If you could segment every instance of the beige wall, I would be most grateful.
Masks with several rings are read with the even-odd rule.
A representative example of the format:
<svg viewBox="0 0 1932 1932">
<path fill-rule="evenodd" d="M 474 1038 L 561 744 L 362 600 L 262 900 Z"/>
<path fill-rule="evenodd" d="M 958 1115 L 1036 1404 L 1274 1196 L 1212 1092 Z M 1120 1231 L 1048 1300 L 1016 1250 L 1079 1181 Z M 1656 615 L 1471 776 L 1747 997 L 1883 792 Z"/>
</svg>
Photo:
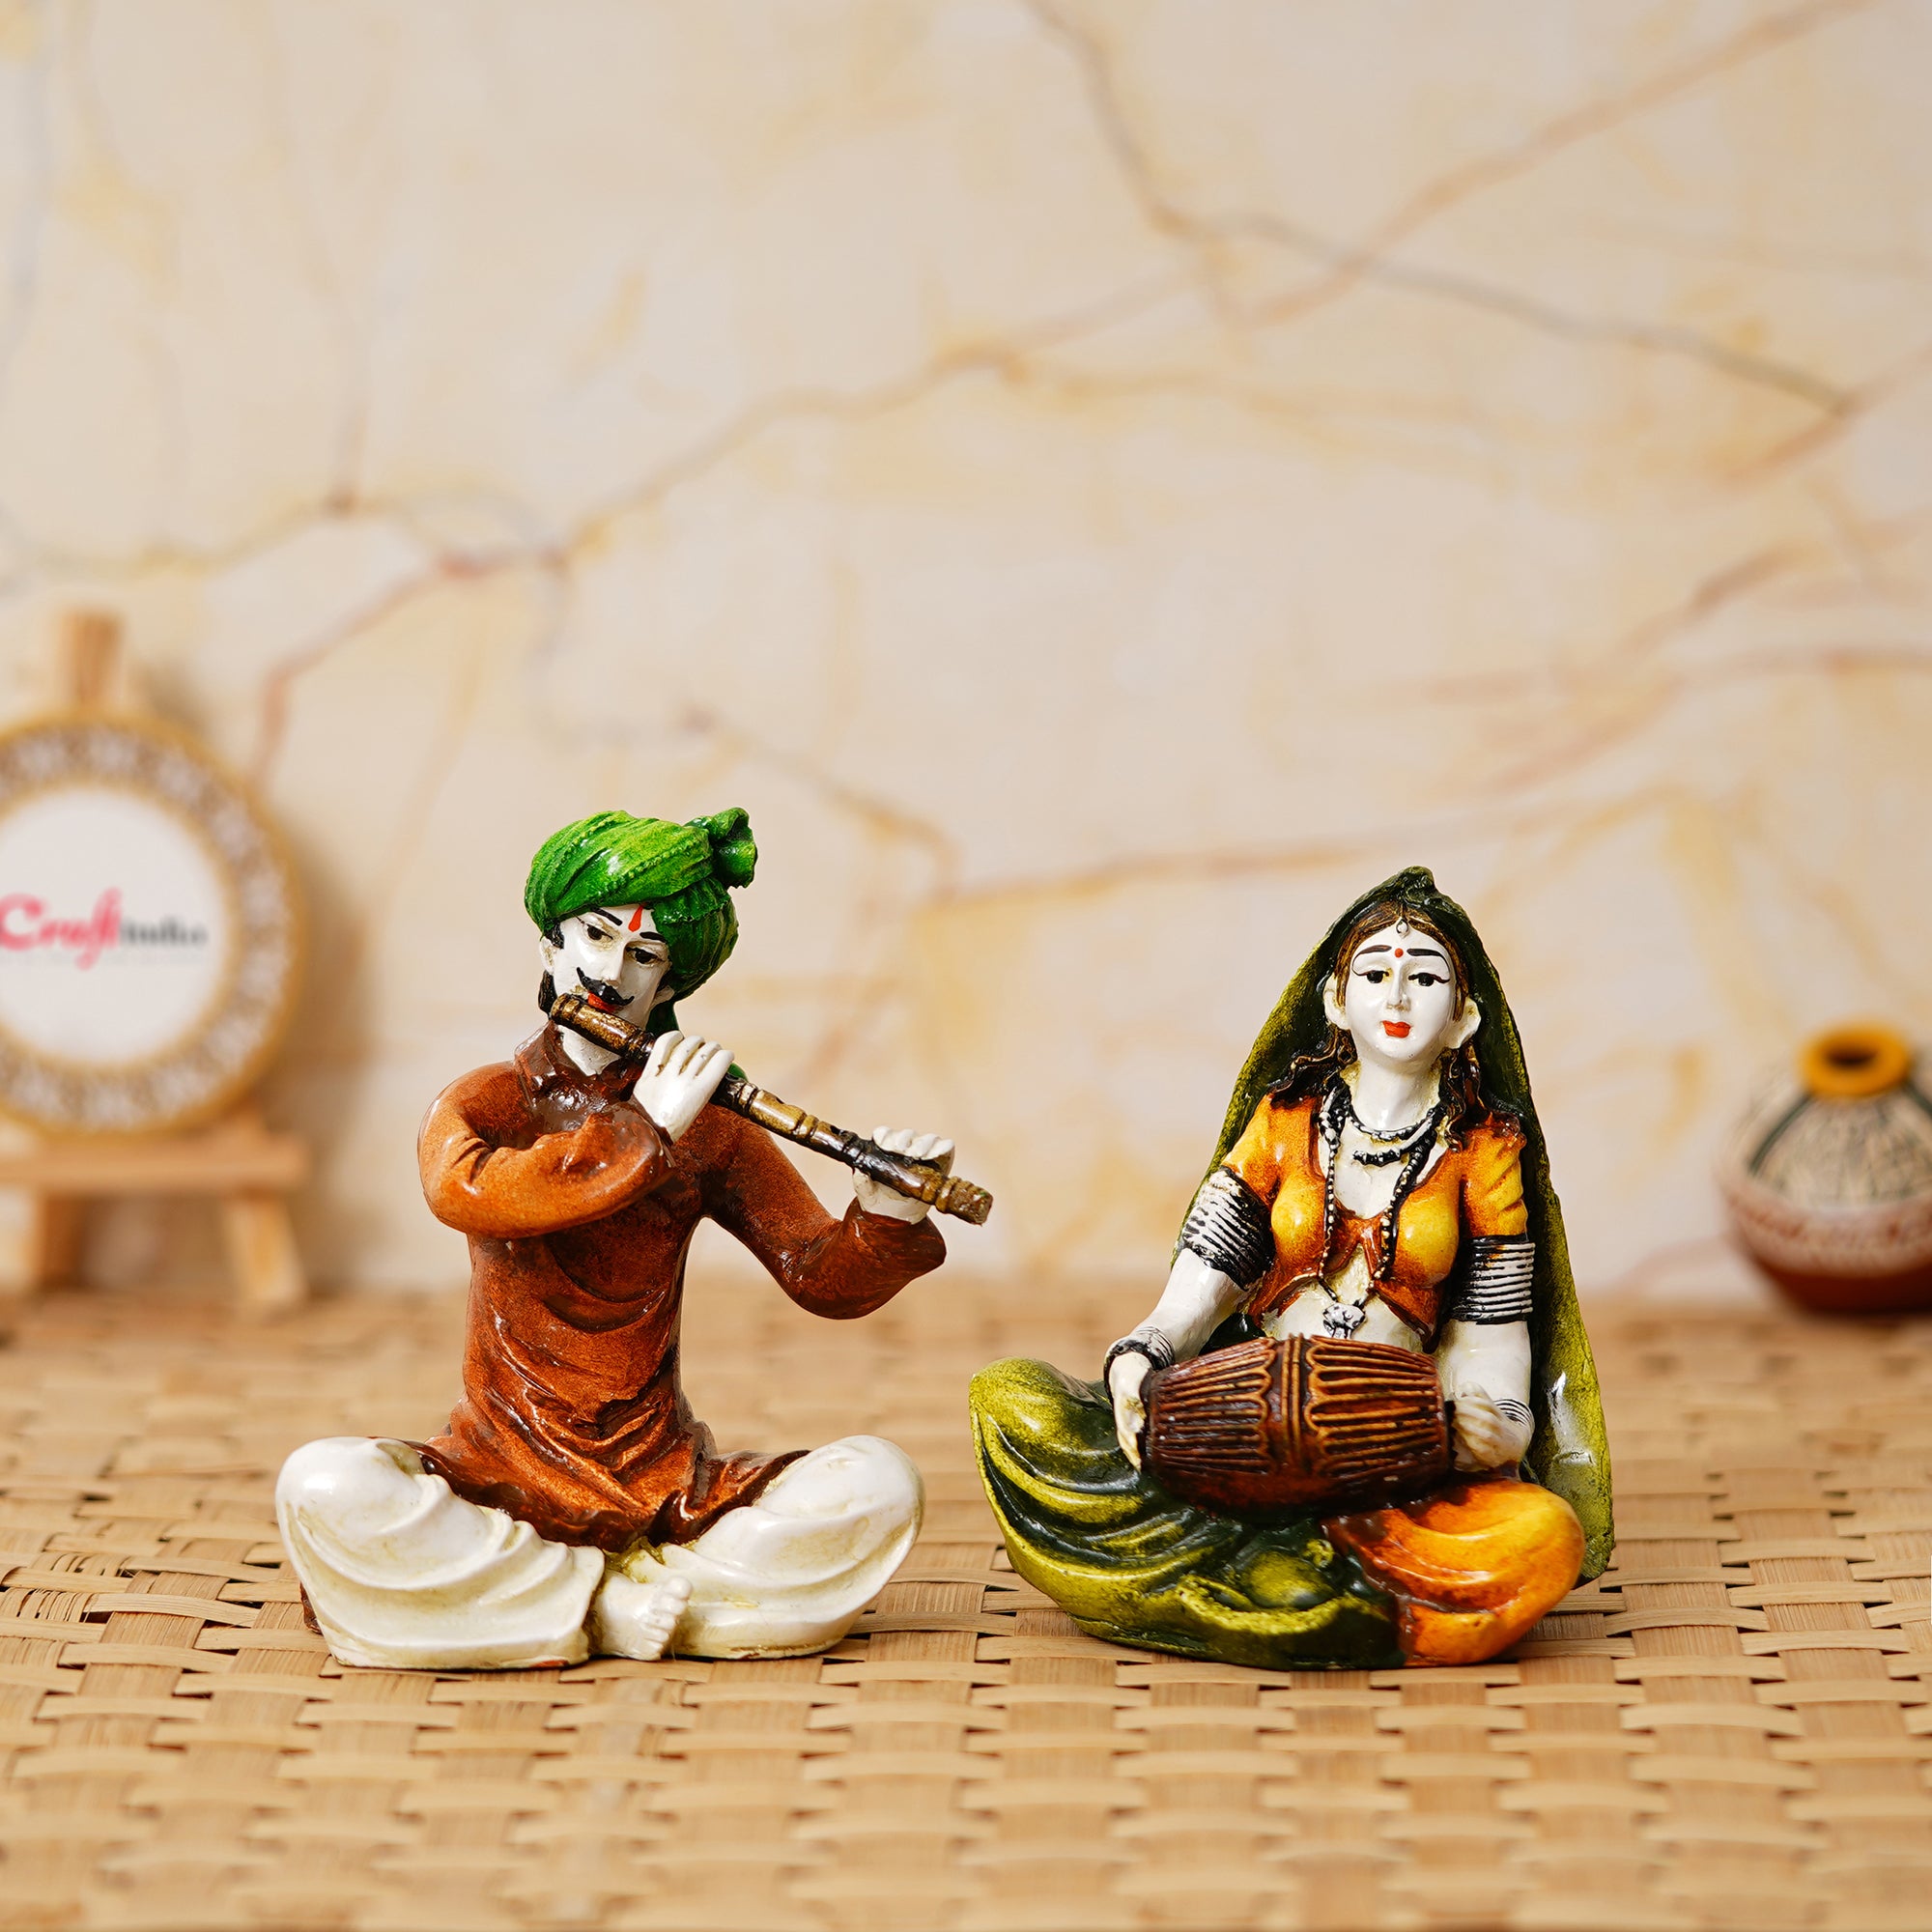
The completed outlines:
<svg viewBox="0 0 1932 1932">
<path fill-rule="evenodd" d="M 1920 0 L 1304 0 L 662 4 L 128 0 L 0 9 L 0 629 L 15 709 L 31 705 L 52 611 L 81 595 L 123 609 L 155 697 L 255 780 L 296 840 L 314 910 L 314 973 L 271 1099 L 322 1151 L 305 1234 L 320 1272 L 397 1285 L 453 1279 L 462 1257 L 416 1196 L 411 1137 L 435 1089 L 526 1031 L 536 969 L 518 896 L 528 852 L 557 822 L 606 804 L 675 816 L 743 803 L 765 851 L 734 964 L 688 1011 L 764 1081 L 839 1119 L 947 1127 L 1001 1207 L 954 1254 L 990 1266 L 1138 1270 L 1152 1282 L 1253 1030 L 1325 920 L 1363 884 L 1420 860 L 1474 909 L 1517 1003 L 1586 1281 L 1716 1230 L 1708 1156 L 1751 1070 L 1825 1018 L 1865 1009 L 1932 1033 L 1928 483 L 1932 485 L 1932 11 Z"/>
</svg>

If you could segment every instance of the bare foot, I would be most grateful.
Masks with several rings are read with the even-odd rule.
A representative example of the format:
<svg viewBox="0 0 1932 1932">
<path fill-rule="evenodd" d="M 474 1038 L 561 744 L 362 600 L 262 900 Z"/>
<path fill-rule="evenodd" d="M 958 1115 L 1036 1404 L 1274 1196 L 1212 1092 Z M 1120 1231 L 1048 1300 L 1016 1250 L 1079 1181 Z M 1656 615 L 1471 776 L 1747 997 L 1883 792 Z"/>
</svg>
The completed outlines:
<svg viewBox="0 0 1932 1932">
<path fill-rule="evenodd" d="M 584 1628 L 592 1653 L 652 1662 L 664 1655 L 692 1592 L 688 1579 L 660 1569 L 640 1582 L 612 1567 L 592 1598 Z"/>
</svg>

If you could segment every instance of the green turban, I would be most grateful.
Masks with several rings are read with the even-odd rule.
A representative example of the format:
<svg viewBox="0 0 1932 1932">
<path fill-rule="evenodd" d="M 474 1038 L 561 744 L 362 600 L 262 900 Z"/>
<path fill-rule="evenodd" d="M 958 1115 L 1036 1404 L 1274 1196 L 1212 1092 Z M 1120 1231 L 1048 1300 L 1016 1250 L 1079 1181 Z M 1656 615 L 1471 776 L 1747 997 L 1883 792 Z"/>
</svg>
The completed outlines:
<svg viewBox="0 0 1932 1932">
<path fill-rule="evenodd" d="M 732 952 L 738 933 L 737 916 L 725 889 L 747 886 L 753 877 L 757 854 L 746 811 L 734 808 L 682 824 L 612 810 L 599 812 L 562 828 L 544 842 L 531 862 L 525 892 L 525 908 L 541 930 L 553 934 L 564 919 L 597 906 L 639 903 L 647 906 L 669 953 L 671 988 L 679 998 L 695 990 L 716 972 Z M 673 1023 L 668 1009 L 660 1009 L 653 1028 Z"/>
</svg>

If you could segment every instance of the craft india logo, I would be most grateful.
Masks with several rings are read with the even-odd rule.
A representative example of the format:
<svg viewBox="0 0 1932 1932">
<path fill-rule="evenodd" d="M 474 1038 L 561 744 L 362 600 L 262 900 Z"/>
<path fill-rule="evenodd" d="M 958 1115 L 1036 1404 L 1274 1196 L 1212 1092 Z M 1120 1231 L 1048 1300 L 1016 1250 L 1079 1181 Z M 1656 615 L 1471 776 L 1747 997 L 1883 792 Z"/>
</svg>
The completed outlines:
<svg viewBox="0 0 1932 1932">
<path fill-rule="evenodd" d="M 79 919 L 51 916 L 44 901 L 33 894 L 15 893 L 0 896 L 0 951 L 66 953 L 77 969 L 90 970 L 105 954 L 125 949 L 192 949 L 208 945 L 208 928 L 188 923 L 170 914 L 156 921 L 140 922 L 124 916 L 121 891 L 111 887 L 102 891 L 89 915 Z"/>
</svg>

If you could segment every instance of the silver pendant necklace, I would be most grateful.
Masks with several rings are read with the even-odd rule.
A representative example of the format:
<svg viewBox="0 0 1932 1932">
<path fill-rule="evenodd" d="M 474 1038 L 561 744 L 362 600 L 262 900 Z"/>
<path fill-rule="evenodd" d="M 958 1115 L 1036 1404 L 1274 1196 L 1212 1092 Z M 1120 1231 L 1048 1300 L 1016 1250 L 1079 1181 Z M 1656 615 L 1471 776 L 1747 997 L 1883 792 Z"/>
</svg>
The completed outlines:
<svg viewBox="0 0 1932 1932">
<path fill-rule="evenodd" d="M 1329 1305 L 1322 1310 L 1321 1320 L 1324 1332 L 1335 1339 L 1351 1340 L 1367 1320 L 1367 1303 L 1345 1303 L 1336 1296 L 1332 1287 L 1324 1284 Z"/>
</svg>

